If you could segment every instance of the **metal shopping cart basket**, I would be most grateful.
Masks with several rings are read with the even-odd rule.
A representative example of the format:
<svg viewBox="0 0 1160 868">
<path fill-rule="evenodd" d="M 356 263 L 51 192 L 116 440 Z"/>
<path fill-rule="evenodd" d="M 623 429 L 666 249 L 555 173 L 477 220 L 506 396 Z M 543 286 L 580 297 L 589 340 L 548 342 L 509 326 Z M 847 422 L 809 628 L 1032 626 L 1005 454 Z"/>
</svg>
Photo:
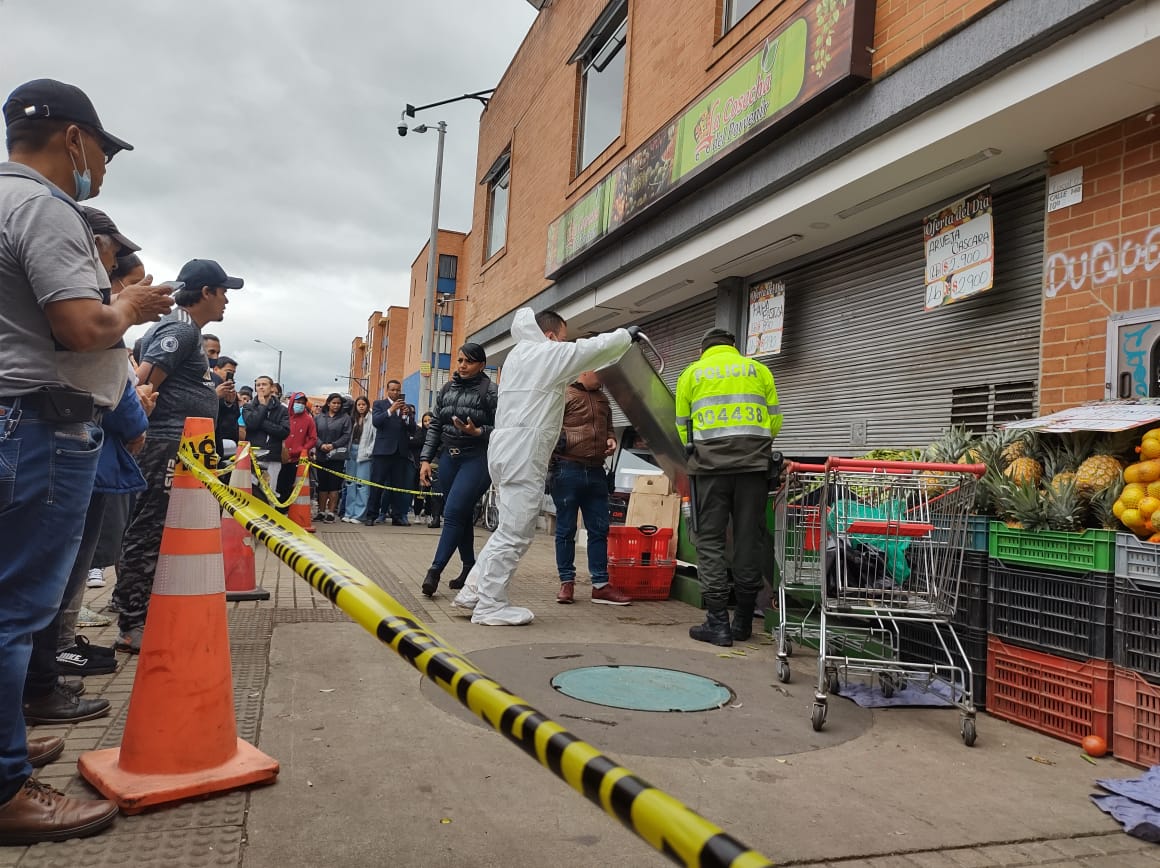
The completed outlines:
<svg viewBox="0 0 1160 868">
<path fill-rule="evenodd" d="M 818 684 L 811 713 L 813 728 L 820 731 L 826 720 L 827 694 L 840 690 L 841 681 L 852 675 L 876 677 L 886 697 L 909 685 L 927 689 L 936 682 L 948 686 L 950 701 L 961 710 L 960 731 L 964 744 L 973 745 L 976 735 L 970 664 L 951 622 L 956 607 L 963 556 L 967 543 L 968 518 L 983 465 L 957 465 L 830 458 L 826 464 L 819 517 L 822 538 L 820 637 L 818 660 Z M 828 638 L 829 622 L 836 617 L 886 626 L 897 635 L 899 622 L 914 621 L 930 624 L 946 656 L 946 664 L 913 663 L 837 653 Z"/>
<path fill-rule="evenodd" d="M 779 624 L 777 635 L 777 677 L 783 684 L 791 681 L 789 661 L 795 644 L 821 649 L 821 631 L 818 621 L 822 600 L 822 580 L 825 560 L 822 515 L 822 502 L 826 473 L 825 465 L 789 463 L 785 467 L 784 480 L 774 499 L 774 553 L 777 575 Z M 898 646 L 895 634 L 880 623 L 874 624 L 863 620 L 841 623 L 831 617 L 827 637 L 830 653 L 851 652 L 858 657 L 869 656 L 892 659 Z"/>
</svg>

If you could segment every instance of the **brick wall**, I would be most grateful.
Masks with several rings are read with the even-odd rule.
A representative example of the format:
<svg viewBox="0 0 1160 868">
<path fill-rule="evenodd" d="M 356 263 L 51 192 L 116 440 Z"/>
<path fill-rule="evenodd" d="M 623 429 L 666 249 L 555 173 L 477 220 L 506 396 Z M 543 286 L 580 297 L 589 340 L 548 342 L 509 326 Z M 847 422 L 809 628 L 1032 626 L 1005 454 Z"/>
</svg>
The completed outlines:
<svg viewBox="0 0 1160 868">
<path fill-rule="evenodd" d="M 387 379 L 404 379 L 404 365 L 408 343 L 409 307 L 390 306 L 387 313 L 387 338 L 388 342 L 387 361 Z"/>
<path fill-rule="evenodd" d="M 349 393 L 356 398 L 367 393 L 359 381 L 366 379 L 366 346 L 363 337 L 355 337 L 352 341 L 350 364 L 348 373 L 351 378 L 348 382 Z"/>
<path fill-rule="evenodd" d="M 546 227 L 631 152 L 717 80 L 725 76 L 777 27 L 804 7 L 800 0 L 763 0 L 728 33 L 720 36 L 722 4 L 711 0 L 630 0 L 626 78 L 621 136 L 591 165 L 575 176 L 575 147 L 580 84 L 576 67 L 567 61 L 608 0 L 570 0 L 552 4 L 538 16 L 481 119 L 476 181 L 480 180 L 498 157 L 511 146 L 512 166 L 506 247 L 485 263 L 488 191 L 477 183 L 471 234 L 476 240 L 460 267 L 469 272 L 471 298 L 466 325 L 468 332 L 480 329 L 541 291 L 550 283 L 544 277 Z M 878 0 L 873 73 L 879 77 L 924 50 L 1000 0 Z"/>
<path fill-rule="evenodd" d="M 426 288 L 428 257 L 428 244 L 424 244 L 411 266 L 409 308 L 415 314 L 409 318 L 405 340 L 406 351 L 400 369 L 400 380 L 419 370 L 422 352 L 423 318 Z M 456 298 L 465 297 L 468 278 L 465 251 L 467 237 L 464 233 L 446 230 L 439 230 L 436 244 L 437 254 L 457 256 L 459 260 L 456 284 Z M 466 302 L 456 302 L 448 307 L 449 314 L 456 318 L 456 329 L 462 328 L 457 320 L 463 316 Z"/>
<path fill-rule="evenodd" d="M 1160 306 L 1160 107 L 1053 148 L 1049 153 L 1052 175 L 1078 167 L 1083 167 L 1083 202 L 1047 214 L 1046 225 L 1040 406 L 1045 413 L 1105 396 L 1107 323 L 1110 314 Z"/>
</svg>

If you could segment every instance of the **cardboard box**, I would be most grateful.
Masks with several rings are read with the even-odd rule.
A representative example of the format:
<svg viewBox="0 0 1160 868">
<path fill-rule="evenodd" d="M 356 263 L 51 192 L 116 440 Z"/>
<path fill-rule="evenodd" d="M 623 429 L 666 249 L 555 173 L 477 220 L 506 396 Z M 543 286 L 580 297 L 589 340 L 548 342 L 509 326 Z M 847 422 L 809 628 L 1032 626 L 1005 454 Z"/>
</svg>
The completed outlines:
<svg viewBox="0 0 1160 868">
<path fill-rule="evenodd" d="M 680 496 L 674 492 L 671 482 L 666 475 L 638 477 L 635 482 L 633 491 L 629 498 L 625 525 L 631 527 L 651 525 L 661 528 L 672 528 L 675 532 L 678 527 L 680 512 Z M 677 535 L 674 531 L 669 550 L 669 558 L 676 558 Z"/>
</svg>

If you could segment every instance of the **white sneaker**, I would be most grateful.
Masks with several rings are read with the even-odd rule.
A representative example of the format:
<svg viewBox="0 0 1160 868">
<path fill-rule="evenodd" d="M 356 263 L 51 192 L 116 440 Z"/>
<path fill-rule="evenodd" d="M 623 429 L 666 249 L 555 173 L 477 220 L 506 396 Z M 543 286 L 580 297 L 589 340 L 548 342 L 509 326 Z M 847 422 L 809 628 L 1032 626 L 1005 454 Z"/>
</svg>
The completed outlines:
<svg viewBox="0 0 1160 868">
<path fill-rule="evenodd" d="M 106 586 L 103 569 L 93 568 L 89 570 L 86 582 L 87 587 L 92 588 L 101 588 Z"/>
</svg>

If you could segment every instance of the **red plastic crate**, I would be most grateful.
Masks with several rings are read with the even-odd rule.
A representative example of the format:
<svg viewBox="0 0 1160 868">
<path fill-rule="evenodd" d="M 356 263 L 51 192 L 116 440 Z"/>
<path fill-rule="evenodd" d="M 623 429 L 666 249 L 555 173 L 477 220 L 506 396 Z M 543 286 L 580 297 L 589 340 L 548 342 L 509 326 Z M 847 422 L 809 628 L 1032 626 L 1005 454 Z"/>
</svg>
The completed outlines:
<svg viewBox="0 0 1160 868">
<path fill-rule="evenodd" d="M 672 560 L 661 560 L 646 566 L 631 564 L 616 563 L 613 559 L 609 559 L 608 566 L 610 584 L 635 600 L 668 600 L 671 586 L 675 574 L 676 562 Z"/>
<path fill-rule="evenodd" d="M 1112 751 L 1115 757 L 1135 765 L 1147 768 L 1160 763 L 1160 687 L 1153 684 L 1136 672 L 1116 667 L 1115 671 Z"/>
<path fill-rule="evenodd" d="M 995 716 L 1071 742 L 1079 743 L 1088 735 L 1098 735 L 1111 745 L 1113 693 L 1113 664 L 1105 660 L 1076 661 L 1004 643 L 991 635 L 988 639 L 987 683 L 987 712 Z"/>
<path fill-rule="evenodd" d="M 609 528 L 608 539 L 608 556 L 610 560 L 647 566 L 657 561 L 668 560 L 670 543 L 673 535 L 673 529 L 669 528 L 617 526 Z"/>
</svg>

